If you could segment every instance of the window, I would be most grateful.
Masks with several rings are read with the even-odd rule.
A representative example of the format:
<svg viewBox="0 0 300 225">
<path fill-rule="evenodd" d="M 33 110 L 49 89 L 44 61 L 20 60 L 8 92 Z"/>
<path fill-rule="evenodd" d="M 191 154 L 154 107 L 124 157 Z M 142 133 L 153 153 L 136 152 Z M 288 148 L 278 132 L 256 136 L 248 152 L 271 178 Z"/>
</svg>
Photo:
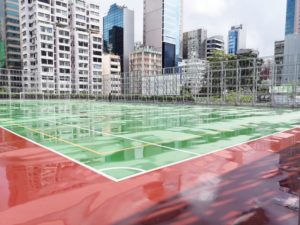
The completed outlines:
<svg viewBox="0 0 300 225">
<path fill-rule="evenodd" d="M 6 4 L 7 8 L 11 9 L 16 10 L 18 11 L 19 9 L 18 5 L 10 3 L 8 3 Z"/>
<path fill-rule="evenodd" d="M 78 14 L 76 14 L 76 18 L 78 19 L 85 20 L 86 19 L 85 16 Z"/>
</svg>

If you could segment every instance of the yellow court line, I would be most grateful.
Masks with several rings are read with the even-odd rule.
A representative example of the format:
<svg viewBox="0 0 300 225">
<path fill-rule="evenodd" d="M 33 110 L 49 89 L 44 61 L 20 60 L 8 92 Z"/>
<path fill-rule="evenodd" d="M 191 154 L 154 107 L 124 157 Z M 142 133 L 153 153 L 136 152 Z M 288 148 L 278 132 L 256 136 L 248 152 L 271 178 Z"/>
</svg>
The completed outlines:
<svg viewBox="0 0 300 225">
<path fill-rule="evenodd" d="M 105 152 L 101 152 L 107 154 L 111 154 L 121 152 L 127 150 L 134 150 L 138 147 L 146 147 L 150 146 L 161 145 L 167 143 L 166 141 L 163 141 L 159 142 L 154 142 L 147 144 L 141 145 L 134 147 L 130 147 L 119 149 L 109 151 Z M 185 141 L 192 140 L 189 138 L 185 138 L 187 139 L 171 140 L 169 141 L 181 141 L 179 142 Z M 62 124 L 63 127 L 61 128 L 67 127 L 71 127 L 72 125 L 63 126 Z M 55 128 L 48 128 L 44 130 L 50 130 Z M 77 128 L 80 129 L 84 129 L 85 131 L 85 128 Z M 139 140 L 136 140 L 136 142 L 139 142 Z M 121 139 L 125 139 L 127 138 L 123 138 Z M 107 135 L 110 136 L 111 138 L 111 135 Z M 77 127 L 72 127 L 75 128 Z M 200 137 L 202 136 L 197 136 Z M 60 125 L 59 127 L 61 127 Z M 164 147 L 163 145 L 162 147 Z"/>
<path fill-rule="evenodd" d="M 48 137 L 54 140 L 57 140 L 65 143 L 79 148 L 96 154 L 99 155 L 103 156 L 107 156 L 107 155 L 119 152 L 121 152 L 125 150 L 134 150 L 134 147 L 126 148 L 115 150 L 105 152 L 101 152 L 101 153 L 93 149 L 79 145 L 69 141 L 56 137 L 34 129 L 24 126 L 23 126 L 19 124 L 11 123 L 12 126 L 22 127 L 23 128 L 32 131 L 32 132 L 40 134 Z M 148 143 L 147 145 L 139 146 L 141 147 L 148 146 Z"/>
<path fill-rule="evenodd" d="M 79 148 L 96 154 L 98 155 L 105 156 L 116 153 L 121 152 L 127 150 L 131 150 L 131 151 L 136 149 L 136 147 L 130 147 L 105 152 L 101 152 L 101 153 L 93 149 L 86 147 L 74 143 L 57 137 L 49 135 L 41 131 L 36 130 L 22 125 L 13 123 L 14 124 L 10 124 L 14 126 L 22 127 L 33 132 L 38 133 L 42 135 L 46 136 L 52 139 L 60 141 L 65 143 Z M 160 145 L 166 143 L 166 141 L 160 141 L 162 142 L 158 142 L 146 144 L 138 146 L 137 147 L 142 147 L 142 148 L 153 145 Z M 176 140 L 177 141 L 186 141 L 191 139 L 187 138 L 186 139 Z M 84 129 L 86 128 L 81 128 Z M 81 129 L 80 127 L 79 129 Z M 164 147 L 163 145 L 162 147 Z M 138 143 L 138 140 L 137 141 Z"/>
<path fill-rule="evenodd" d="M 96 155 L 106 156 L 106 154 L 100 153 L 95 150 L 79 145 L 72 142 L 55 137 L 42 132 L 28 127 L 17 124 L 14 124 L 14 126 L 21 127 L 28 130 L 32 131 L 32 132 L 40 134 L 48 137 L 52 139 L 60 141 L 65 143 L 79 148 L 93 153 L 98 154 Z"/>
</svg>

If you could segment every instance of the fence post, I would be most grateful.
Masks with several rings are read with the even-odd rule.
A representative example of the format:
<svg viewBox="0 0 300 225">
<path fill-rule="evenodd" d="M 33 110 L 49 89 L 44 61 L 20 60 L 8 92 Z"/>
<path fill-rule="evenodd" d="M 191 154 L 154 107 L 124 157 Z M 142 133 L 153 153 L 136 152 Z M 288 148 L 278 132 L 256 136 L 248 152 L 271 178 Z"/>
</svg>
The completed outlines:
<svg viewBox="0 0 300 225">
<path fill-rule="evenodd" d="M 257 97 L 257 60 L 255 59 L 253 59 L 253 73 L 252 80 L 253 78 L 252 83 L 252 106 L 255 106 L 256 101 Z"/>
<path fill-rule="evenodd" d="M 239 61 L 236 61 L 236 100 L 235 105 L 238 105 L 239 101 Z"/>
<path fill-rule="evenodd" d="M 11 70 L 9 70 L 8 75 L 8 88 L 9 100 L 11 100 Z"/>
</svg>

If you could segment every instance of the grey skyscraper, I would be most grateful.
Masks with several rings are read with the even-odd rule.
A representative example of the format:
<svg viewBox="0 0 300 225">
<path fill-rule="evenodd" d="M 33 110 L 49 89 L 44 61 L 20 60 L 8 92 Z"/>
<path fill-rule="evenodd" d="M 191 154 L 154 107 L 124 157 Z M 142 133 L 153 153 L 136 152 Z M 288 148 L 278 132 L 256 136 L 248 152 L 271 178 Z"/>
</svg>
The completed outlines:
<svg viewBox="0 0 300 225">
<path fill-rule="evenodd" d="M 20 41 L 20 36 L 19 13 L 19 0 L 0 0 L 0 68 L 15 69 L 21 69 L 21 62 Z"/>
<path fill-rule="evenodd" d="M 162 52 L 162 62 L 163 68 L 178 66 L 178 62 L 181 60 L 182 56 L 182 6 L 182 0 L 144 0 L 144 43 L 145 45 L 154 47 L 155 50 Z"/>
<path fill-rule="evenodd" d="M 276 66 L 275 69 L 275 71 L 278 72 L 274 74 L 277 74 L 276 79 L 277 84 L 280 84 L 282 80 L 282 74 L 284 58 L 284 45 L 285 41 L 283 40 L 281 41 L 275 41 L 274 50 L 274 61 Z"/>
<path fill-rule="evenodd" d="M 104 17 L 103 22 L 103 29 L 104 51 L 107 53 L 112 53 L 121 56 L 121 64 L 122 72 L 129 72 L 129 57 L 130 53 L 134 51 L 134 12 L 126 7 L 117 5 L 118 4 L 113 4 L 110 8 L 108 14 Z"/>
<path fill-rule="evenodd" d="M 183 59 L 205 59 L 206 57 L 206 48 L 207 34 L 207 30 L 203 29 L 199 29 L 192 31 L 183 33 Z"/>
</svg>

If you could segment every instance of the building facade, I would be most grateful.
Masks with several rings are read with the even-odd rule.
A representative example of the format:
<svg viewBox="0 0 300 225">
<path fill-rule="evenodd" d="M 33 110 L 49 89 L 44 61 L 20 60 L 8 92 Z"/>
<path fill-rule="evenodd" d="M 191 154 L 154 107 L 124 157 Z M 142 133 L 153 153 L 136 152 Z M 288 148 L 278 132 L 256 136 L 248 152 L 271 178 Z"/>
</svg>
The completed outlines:
<svg viewBox="0 0 300 225">
<path fill-rule="evenodd" d="M 103 57 L 103 95 L 107 96 L 111 94 L 113 95 L 117 95 L 121 94 L 121 83 L 122 85 L 121 76 L 121 60 L 120 56 L 116 55 L 108 54 L 104 54 Z"/>
<path fill-rule="evenodd" d="M 94 94 L 100 94 L 102 85 L 101 74 L 102 76 L 102 36 L 100 32 L 101 27 L 100 14 L 100 5 L 88 3 L 82 0 L 77 0 L 75 1 L 70 1 L 70 25 L 72 41 L 72 73 L 73 93 L 80 94 L 85 94 L 89 93 Z"/>
<path fill-rule="evenodd" d="M 212 57 L 215 51 L 220 51 L 224 52 L 225 46 L 225 44 L 223 36 L 217 35 L 219 36 L 213 36 L 207 39 L 207 48 L 206 58 L 208 59 Z"/>
<path fill-rule="evenodd" d="M 130 88 L 131 94 L 142 94 L 142 86 L 143 78 L 147 76 L 155 76 L 159 74 L 162 74 L 162 56 L 161 52 L 159 52 L 148 46 L 137 46 L 135 50 L 135 51 L 130 54 L 130 69 L 129 78 L 128 82 L 130 83 Z"/>
<path fill-rule="evenodd" d="M 281 84 L 282 82 L 283 64 L 284 62 L 284 51 L 285 41 L 283 40 L 281 41 L 275 41 L 274 50 L 274 64 L 275 62 L 274 74 L 276 74 L 275 80 L 276 82 L 276 84 Z"/>
<path fill-rule="evenodd" d="M 158 74 L 162 72 L 162 63 L 161 65 L 162 56 L 161 52 L 159 52 L 148 46 L 140 46 L 135 49 L 135 51 L 130 54 L 130 72 L 133 72 L 140 71 L 145 75 Z"/>
<path fill-rule="evenodd" d="M 107 15 L 103 19 L 103 29 L 104 49 L 105 53 L 119 55 L 121 59 L 121 68 L 122 72 L 129 72 L 129 55 L 134 49 L 134 12 L 126 7 L 117 5 L 118 4 L 113 4 L 110 8 Z"/>
<path fill-rule="evenodd" d="M 298 0 L 287 0 L 287 6 L 286 17 L 286 21 L 285 34 L 287 35 L 297 33 L 299 33 L 300 29 L 300 8 L 300 1 Z"/>
<path fill-rule="evenodd" d="M 182 87 L 183 85 L 182 91 L 186 92 L 181 94 L 186 94 L 197 95 L 199 94 L 203 86 L 205 86 L 206 82 L 205 78 L 205 74 L 207 70 L 207 66 L 208 62 L 206 60 L 193 58 L 195 59 L 186 59 L 181 62 L 179 66 L 180 66 L 182 73 L 182 78 L 183 82 Z"/>
<path fill-rule="evenodd" d="M 232 26 L 230 31 L 228 33 L 228 54 L 236 54 L 238 50 L 247 48 L 246 47 L 246 32 L 244 27 L 242 26 L 244 25 L 240 25 L 236 26 Z"/>
<path fill-rule="evenodd" d="M 41 1 L 21 1 L 21 10 L 22 48 L 23 67 L 25 71 L 23 80 L 25 92 L 41 92 L 65 94 L 88 94 L 97 94 L 101 93 L 102 57 L 102 38 L 100 32 L 100 6 L 95 4 L 89 4 L 82 0 L 69 1 L 67 0 L 45 0 Z"/>
<path fill-rule="evenodd" d="M 206 52 L 207 30 L 203 29 L 199 29 L 197 30 L 183 33 L 183 59 L 205 59 L 206 57 Z"/>
<path fill-rule="evenodd" d="M 182 55 L 182 4 L 183 4 L 182 0 L 144 0 L 144 33 L 143 37 L 145 46 L 152 46 L 157 51 L 162 52 L 162 64 L 163 68 L 174 67 L 179 65 L 177 64 L 181 61 Z"/>
<path fill-rule="evenodd" d="M 20 37 L 19 9 L 19 0 L 0 0 L 0 68 L 11 69 L 16 69 L 18 70 L 22 68 L 21 60 Z"/>
<path fill-rule="evenodd" d="M 300 40 L 300 33 L 294 33 L 296 34 L 292 34 L 286 35 L 284 45 L 284 65 L 282 77 L 282 84 L 291 84 L 295 82 L 300 82 L 300 80 L 298 80 L 298 77 L 300 77 L 300 70 L 296 68 L 300 63 L 300 44 L 299 46 Z"/>
</svg>

